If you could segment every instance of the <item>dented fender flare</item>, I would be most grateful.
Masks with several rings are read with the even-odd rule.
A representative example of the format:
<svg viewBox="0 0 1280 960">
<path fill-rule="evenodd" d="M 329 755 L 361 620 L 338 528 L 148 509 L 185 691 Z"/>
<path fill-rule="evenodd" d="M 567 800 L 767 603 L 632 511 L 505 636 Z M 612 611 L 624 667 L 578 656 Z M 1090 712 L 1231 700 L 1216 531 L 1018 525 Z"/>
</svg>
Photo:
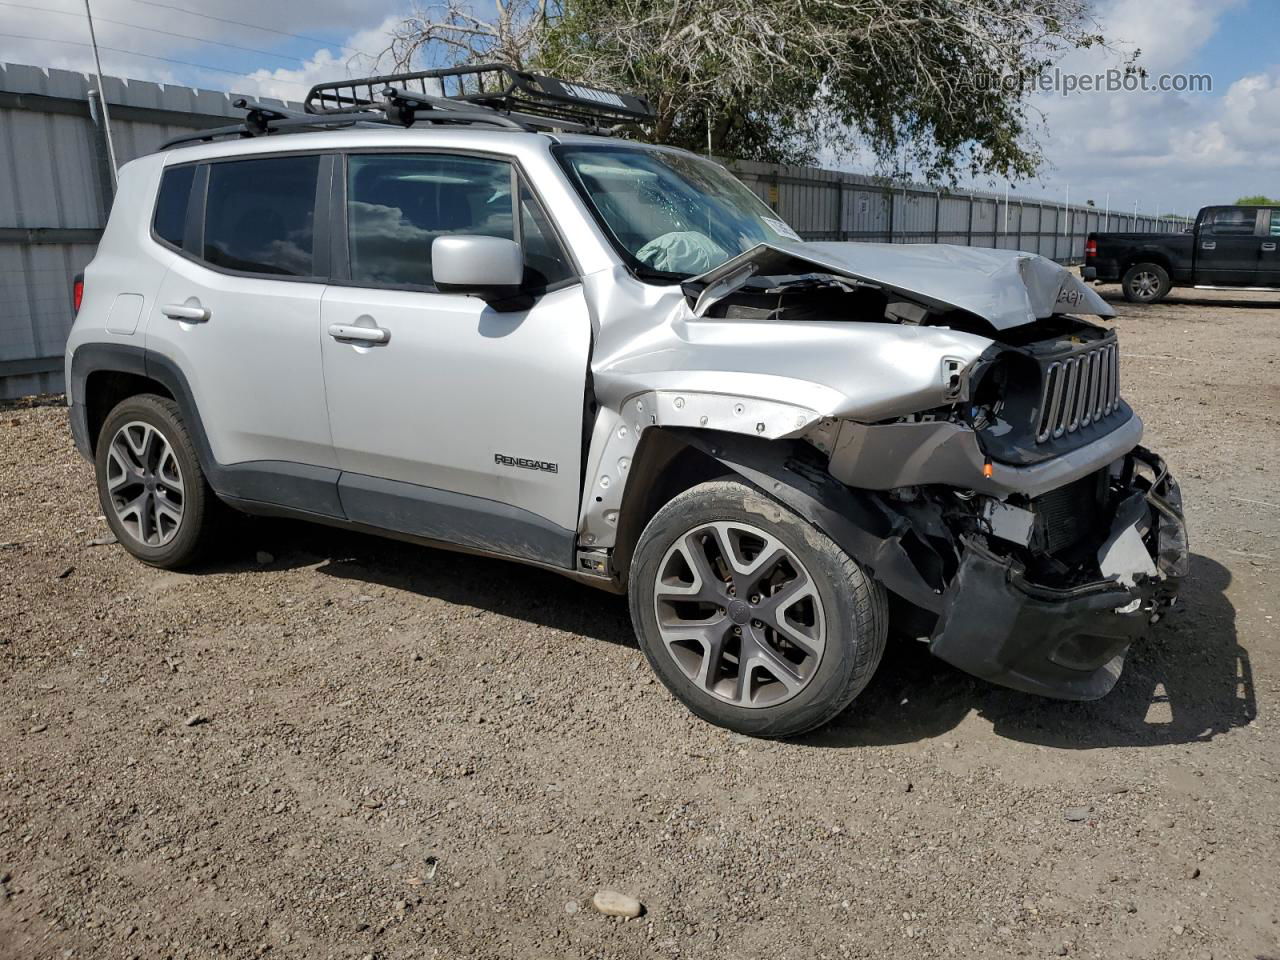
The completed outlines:
<svg viewBox="0 0 1280 960">
<path fill-rule="evenodd" d="M 823 470 L 791 455 L 794 449 L 787 444 L 751 436 L 712 431 L 675 428 L 670 432 L 759 488 L 765 494 L 787 506 L 821 530 L 854 559 L 867 568 L 881 584 L 910 603 L 935 613 L 942 611 L 942 584 L 932 585 L 914 564 L 903 546 L 903 537 L 911 530 L 906 521 L 887 512 L 869 495 L 845 486 Z"/>
</svg>

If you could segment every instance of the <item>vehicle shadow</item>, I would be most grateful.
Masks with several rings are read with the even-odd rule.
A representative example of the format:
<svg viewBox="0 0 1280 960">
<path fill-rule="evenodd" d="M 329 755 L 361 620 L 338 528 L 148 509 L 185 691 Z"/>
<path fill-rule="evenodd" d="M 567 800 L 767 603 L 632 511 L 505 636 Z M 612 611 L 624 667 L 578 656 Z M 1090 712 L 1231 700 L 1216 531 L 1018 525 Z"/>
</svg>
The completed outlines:
<svg viewBox="0 0 1280 960">
<path fill-rule="evenodd" d="M 248 550 L 241 549 L 218 569 L 233 570 L 264 569 L 254 561 L 254 550 L 270 553 L 269 569 L 287 569 L 308 566 L 325 575 L 366 585 L 362 593 L 375 585 L 441 600 L 624 646 L 636 647 L 625 598 L 612 595 L 554 573 L 504 560 L 439 549 L 299 521 L 270 518 L 243 518 Z"/>
<path fill-rule="evenodd" d="M 1002 688 L 976 679 L 931 656 L 922 642 L 892 640 L 870 685 L 844 714 L 827 726 L 793 742 L 824 748 L 900 744 L 942 736 L 974 712 L 992 723 L 996 735 L 1041 745 L 1077 749 L 1119 746 L 1150 746 L 1203 741 L 1255 719 L 1257 707 L 1248 652 L 1238 644 L 1234 608 L 1224 593 L 1232 578 L 1228 569 L 1209 557 L 1195 554 L 1178 608 L 1132 649 L 1117 687 L 1103 700 L 1085 703 L 1054 701 Z M 359 584 L 405 591 L 622 646 L 637 647 L 625 600 L 546 571 L 506 561 L 437 549 L 291 520 L 248 518 L 245 543 L 272 554 L 271 569 L 312 566 L 320 573 Z M 219 566 L 221 570 L 254 568 L 253 552 L 245 551 L 245 560 Z"/>
<path fill-rule="evenodd" d="M 1054 701 L 1002 688 L 971 678 L 930 655 L 923 643 L 893 642 L 869 687 L 838 720 L 800 742 L 821 747 L 850 747 L 904 743 L 938 736 L 956 727 L 972 711 L 990 722 L 998 736 L 1041 745 L 1071 749 L 1163 745 L 1204 741 L 1255 719 L 1257 708 L 1249 655 L 1238 643 L 1234 608 L 1224 594 L 1232 576 L 1226 568 L 1207 556 L 1193 555 L 1190 575 L 1182 590 L 1179 609 L 1153 628 L 1148 638 L 1133 645 L 1118 685 L 1102 700 L 1085 703 Z"/>
</svg>

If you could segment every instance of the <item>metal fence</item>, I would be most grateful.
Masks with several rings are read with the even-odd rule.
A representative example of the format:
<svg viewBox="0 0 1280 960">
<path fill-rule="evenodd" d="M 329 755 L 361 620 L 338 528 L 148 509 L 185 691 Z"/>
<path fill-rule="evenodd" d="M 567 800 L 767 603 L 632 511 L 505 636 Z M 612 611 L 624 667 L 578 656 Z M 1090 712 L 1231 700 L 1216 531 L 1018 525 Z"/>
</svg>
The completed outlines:
<svg viewBox="0 0 1280 960">
<path fill-rule="evenodd" d="M 1029 251 L 1067 264 L 1083 261 L 1086 236 L 1091 232 L 1116 231 L 1146 232 L 1183 230 L 1187 223 L 1181 218 L 1166 218 L 1022 199 L 978 191 L 946 190 L 915 184 L 891 184 L 877 178 L 828 170 L 737 161 L 727 165 L 807 240 L 855 241 L 901 243 L 943 243 Z"/>
<path fill-rule="evenodd" d="M 71 279 L 92 257 L 111 203 L 111 182 L 95 86 L 84 74 L 0 63 L 0 399 L 63 390 L 62 353 L 72 320 Z M 1106 222 L 1098 209 L 1018 201 L 1008 203 L 994 194 L 938 191 L 920 186 L 888 185 L 868 177 L 809 168 L 737 162 L 729 165 L 806 239 L 954 243 L 1027 250 L 1067 262 L 1081 259 L 1085 234 L 1090 231 L 1176 229 L 1172 222 L 1113 213 Z M 105 83 L 117 161 L 122 163 L 156 149 L 161 143 L 185 131 L 218 126 L 243 115 L 231 105 L 235 95 L 107 77 Z"/>
</svg>

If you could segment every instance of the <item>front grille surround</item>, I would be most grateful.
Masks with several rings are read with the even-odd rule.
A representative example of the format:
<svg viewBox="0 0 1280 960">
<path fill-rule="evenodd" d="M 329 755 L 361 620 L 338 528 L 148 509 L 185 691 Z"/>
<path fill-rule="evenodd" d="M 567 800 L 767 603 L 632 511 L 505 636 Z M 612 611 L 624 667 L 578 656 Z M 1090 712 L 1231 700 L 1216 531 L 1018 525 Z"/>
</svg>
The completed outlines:
<svg viewBox="0 0 1280 960">
<path fill-rule="evenodd" d="M 1059 439 L 1108 416 L 1120 406 L 1119 379 L 1119 354 L 1117 342 L 1113 339 L 1098 345 L 1091 345 L 1063 358 L 1052 361 L 1044 369 L 1040 405 L 1035 438 L 1036 443 Z"/>
</svg>

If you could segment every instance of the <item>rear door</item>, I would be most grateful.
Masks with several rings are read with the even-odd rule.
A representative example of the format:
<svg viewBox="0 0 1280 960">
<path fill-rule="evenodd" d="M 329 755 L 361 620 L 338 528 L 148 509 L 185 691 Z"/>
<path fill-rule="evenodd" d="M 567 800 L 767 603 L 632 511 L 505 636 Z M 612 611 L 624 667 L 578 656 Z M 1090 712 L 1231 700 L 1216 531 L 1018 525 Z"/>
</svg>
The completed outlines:
<svg viewBox="0 0 1280 960">
<path fill-rule="evenodd" d="M 211 474 L 216 489 L 227 495 L 293 506 L 337 517 L 337 464 L 330 435 L 324 394 L 320 335 L 320 307 L 328 261 L 327 234 L 329 192 L 333 156 L 311 153 L 213 161 L 197 165 L 181 247 L 161 286 L 147 330 L 146 347 L 156 363 L 170 363 L 185 379 L 216 463 Z"/>
<path fill-rule="evenodd" d="M 341 261 L 322 304 L 324 373 L 333 439 L 341 469 L 340 494 L 346 515 L 353 521 L 561 566 L 571 565 L 580 494 L 584 401 L 591 329 L 581 285 L 547 215 L 508 159 L 479 154 L 421 153 L 351 153 L 334 202 Z M 432 285 L 431 242 L 448 234 L 500 236 L 520 241 L 525 253 L 525 284 L 533 299 L 520 310 L 500 312 L 476 297 L 438 292 Z M 352 341 L 351 326 L 375 329 L 383 342 Z"/>
<path fill-rule="evenodd" d="M 1196 241 L 1196 284 L 1232 286 L 1258 285 L 1263 239 L 1258 234 L 1260 209 L 1255 207 L 1218 207 L 1208 209 L 1203 216 Z"/>
<path fill-rule="evenodd" d="M 1263 221 L 1260 225 L 1259 264 L 1258 285 L 1273 288 L 1280 288 L 1280 252 L 1277 248 L 1280 243 L 1280 208 L 1271 208 L 1263 211 Z"/>
</svg>

